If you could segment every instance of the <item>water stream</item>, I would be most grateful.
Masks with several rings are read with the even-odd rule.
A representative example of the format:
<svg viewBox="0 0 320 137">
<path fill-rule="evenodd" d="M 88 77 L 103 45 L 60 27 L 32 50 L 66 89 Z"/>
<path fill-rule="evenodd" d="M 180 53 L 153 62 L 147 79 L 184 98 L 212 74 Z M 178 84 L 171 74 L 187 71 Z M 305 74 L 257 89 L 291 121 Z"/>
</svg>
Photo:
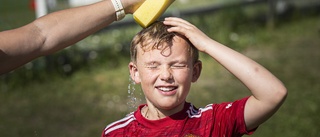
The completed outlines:
<svg viewBox="0 0 320 137">
<path fill-rule="evenodd" d="M 143 97 L 141 92 L 137 93 L 136 89 L 135 85 L 136 87 L 136 83 L 132 80 L 130 76 L 129 77 L 128 93 L 129 94 L 128 96 L 128 100 L 127 104 L 128 108 L 129 111 L 133 111 L 137 109 L 138 106 L 142 103 L 142 99 L 141 98 Z"/>
</svg>

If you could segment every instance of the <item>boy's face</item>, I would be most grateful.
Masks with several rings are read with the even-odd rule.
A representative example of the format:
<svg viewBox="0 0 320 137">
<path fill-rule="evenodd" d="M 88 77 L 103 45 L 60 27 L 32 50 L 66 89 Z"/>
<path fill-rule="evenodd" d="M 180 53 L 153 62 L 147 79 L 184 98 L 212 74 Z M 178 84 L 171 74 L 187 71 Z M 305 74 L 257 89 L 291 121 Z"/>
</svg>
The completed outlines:
<svg viewBox="0 0 320 137">
<path fill-rule="evenodd" d="M 157 49 L 146 51 L 142 50 L 138 44 L 137 47 L 138 49 L 136 63 L 130 63 L 129 66 L 131 76 L 134 81 L 139 84 L 140 83 L 148 104 L 149 105 L 153 105 L 160 109 L 170 110 L 181 107 L 177 107 L 183 105 L 190 89 L 191 82 L 195 82 L 198 78 L 200 74 L 201 70 L 201 61 L 195 63 L 192 61 L 192 57 L 189 54 L 188 49 L 189 45 L 185 40 L 175 35 L 172 45 L 171 50 L 169 48 L 163 51 Z"/>
</svg>

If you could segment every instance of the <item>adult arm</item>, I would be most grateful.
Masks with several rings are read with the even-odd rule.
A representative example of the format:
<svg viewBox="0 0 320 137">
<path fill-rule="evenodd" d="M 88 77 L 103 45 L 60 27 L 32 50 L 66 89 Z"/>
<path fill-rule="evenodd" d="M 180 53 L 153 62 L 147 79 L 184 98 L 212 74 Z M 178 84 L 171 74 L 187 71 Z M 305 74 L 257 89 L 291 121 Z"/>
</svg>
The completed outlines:
<svg viewBox="0 0 320 137">
<path fill-rule="evenodd" d="M 16 29 L 0 32 L 0 74 L 8 72 L 40 56 L 47 55 L 53 53 L 77 42 L 100 29 L 104 28 L 114 21 L 116 20 L 115 10 L 110 0 L 105 0 L 100 2 L 90 5 L 68 9 L 52 13 L 37 19 L 32 22 L 31 23 Z M 131 14 L 136 10 L 136 8 L 145 0 L 121 0 L 126 13 Z"/>
<path fill-rule="evenodd" d="M 280 80 L 279 80 L 271 73 L 266 69 L 254 61 L 243 55 L 227 47 L 222 44 L 215 41 L 210 38 L 197 28 L 193 25 L 186 21 L 178 18 L 167 18 L 164 22 L 165 24 L 173 26 L 168 30 L 173 32 L 177 32 L 187 37 L 194 45 L 198 50 L 208 54 L 223 66 L 240 80 L 250 90 L 252 94 L 249 98 L 245 106 L 244 118 L 246 124 L 247 130 L 251 130 L 255 128 L 264 122 L 274 114 L 280 106 L 285 99 L 287 93 L 286 89 Z"/>
</svg>

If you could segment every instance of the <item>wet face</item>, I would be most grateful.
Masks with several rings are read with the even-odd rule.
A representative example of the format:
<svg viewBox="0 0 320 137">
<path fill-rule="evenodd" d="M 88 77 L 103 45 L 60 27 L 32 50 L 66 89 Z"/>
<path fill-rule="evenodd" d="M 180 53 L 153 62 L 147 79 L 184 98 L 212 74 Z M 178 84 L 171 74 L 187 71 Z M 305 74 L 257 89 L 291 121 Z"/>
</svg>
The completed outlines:
<svg viewBox="0 0 320 137">
<path fill-rule="evenodd" d="M 168 110 L 174 109 L 184 104 L 186 98 L 190 89 L 191 83 L 196 81 L 200 75 L 201 67 L 201 62 L 194 63 L 188 51 L 189 44 L 183 39 L 177 36 L 175 36 L 173 40 L 173 46 L 163 51 L 158 49 L 143 51 L 142 49 L 138 48 L 136 63 L 129 63 L 130 73 L 132 78 L 136 83 L 140 84 L 146 98 L 148 105 L 152 105 L 159 109 Z"/>
</svg>

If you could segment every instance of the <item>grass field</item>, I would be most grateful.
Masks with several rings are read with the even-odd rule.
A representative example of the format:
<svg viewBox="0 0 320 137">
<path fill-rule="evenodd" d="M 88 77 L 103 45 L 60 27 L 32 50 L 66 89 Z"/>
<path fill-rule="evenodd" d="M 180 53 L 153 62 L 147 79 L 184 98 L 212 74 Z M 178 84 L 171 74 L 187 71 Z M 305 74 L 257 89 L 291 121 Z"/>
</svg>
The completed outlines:
<svg viewBox="0 0 320 137">
<path fill-rule="evenodd" d="M 129 100 L 128 95 L 129 74 L 127 68 L 128 56 L 124 56 L 119 59 L 119 63 L 115 64 L 110 63 L 110 59 L 101 64 L 96 64 L 88 69 L 83 70 L 75 73 L 69 77 L 53 77 L 48 76 L 44 82 L 29 80 L 28 84 L 10 89 L 0 88 L 0 137 L 20 136 L 29 137 L 71 137 L 75 136 L 80 137 L 99 136 L 106 125 L 111 122 L 121 118 L 130 111 L 127 104 Z M 320 86 L 319 82 L 320 78 L 320 20 L 319 16 L 311 16 L 285 22 L 280 25 L 273 31 L 268 31 L 262 28 L 253 32 L 246 32 L 239 34 L 239 51 L 260 63 L 276 75 L 286 86 L 289 93 L 286 101 L 276 114 L 264 124 L 263 123 L 252 137 L 303 137 L 301 136 L 315 137 L 320 136 L 320 117 L 318 116 L 320 112 L 319 103 L 320 105 Z M 199 81 L 193 85 L 188 100 L 199 107 L 211 103 L 217 103 L 225 101 L 231 101 L 249 95 L 249 91 L 233 76 L 217 63 L 207 56 L 202 54 L 201 59 L 203 63 L 203 71 Z M 136 86 L 136 96 L 141 99 L 140 88 Z M 253 39 L 249 42 L 242 42 L 243 39 Z"/>
</svg>

